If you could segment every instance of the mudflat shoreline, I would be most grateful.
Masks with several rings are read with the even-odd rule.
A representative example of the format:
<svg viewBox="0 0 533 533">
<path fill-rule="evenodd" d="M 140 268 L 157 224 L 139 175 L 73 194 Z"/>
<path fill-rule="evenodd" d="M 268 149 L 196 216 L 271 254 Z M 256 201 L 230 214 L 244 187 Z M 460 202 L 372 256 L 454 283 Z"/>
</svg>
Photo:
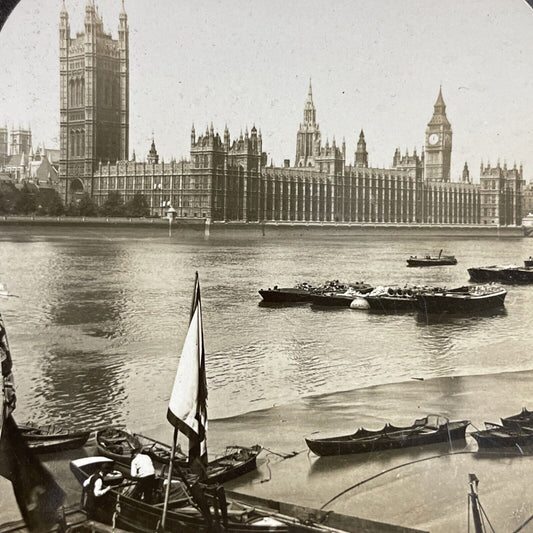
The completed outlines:
<svg viewBox="0 0 533 533">
<path fill-rule="evenodd" d="M 474 439 L 467 434 L 466 442 L 449 443 L 375 453 L 319 458 L 308 452 L 303 437 L 315 432 L 334 434 L 351 432 L 361 426 L 371 429 L 382 427 L 385 423 L 406 424 L 427 413 L 440 413 L 454 420 L 466 418 L 473 422 L 468 432 L 481 427 L 485 420 L 497 422 L 499 417 L 514 414 L 524 406 L 533 406 L 533 370 L 518 372 L 415 380 L 306 397 L 292 403 L 224 419 L 211 420 L 209 427 L 210 457 L 223 453 L 225 445 L 260 443 L 265 449 L 260 456 L 258 470 L 227 484 L 229 490 L 316 508 L 322 507 L 345 514 L 440 533 L 467 530 L 467 510 L 468 474 L 475 473 L 480 480 L 480 500 L 496 531 L 513 531 L 533 514 L 533 489 L 529 481 L 533 473 L 533 455 L 507 454 L 479 454 Z M 68 467 L 69 460 L 95 453 L 94 442 L 84 448 L 42 458 L 67 493 L 67 505 L 78 502 L 80 490 Z M 0 477 L 1 523 L 20 518 L 10 484 Z M 148 419 L 144 428 L 131 428 L 168 442 L 172 431 L 167 424 L 154 426 Z M 331 503 L 326 503 L 343 491 L 347 492 Z"/>
</svg>

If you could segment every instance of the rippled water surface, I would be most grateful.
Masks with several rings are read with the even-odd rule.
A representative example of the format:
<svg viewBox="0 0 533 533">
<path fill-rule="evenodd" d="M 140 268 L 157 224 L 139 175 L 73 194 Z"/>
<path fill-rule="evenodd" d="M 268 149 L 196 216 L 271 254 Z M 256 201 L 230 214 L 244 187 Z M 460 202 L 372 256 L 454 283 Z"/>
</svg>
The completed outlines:
<svg viewBox="0 0 533 533">
<path fill-rule="evenodd" d="M 17 298 L 0 300 L 14 357 L 19 402 L 17 418 L 47 422 L 70 419 L 73 426 L 96 426 L 113 421 L 137 428 L 164 420 L 166 406 L 186 329 L 195 270 L 199 271 L 203 295 L 210 418 L 220 418 L 289 403 L 304 396 L 419 378 L 492 373 L 531 368 L 531 340 L 529 319 L 533 303 L 533 287 L 510 287 L 504 311 L 480 317 L 426 317 L 415 314 L 386 315 L 347 309 L 322 310 L 307 305 L 263 306 L 257 289 L 277 284 L 282 286 L 305 280 L 317 283 L 330 279 L 386 284 L 406 282 L 455 286 L 468 282 L 466 267 L 487 264 L 521 262 L 533 249 L 528 239 L 476 239 L 326 236 L 303 239 L 296 235 L 271 238 L 242 233 L 231 236 L 175 235 L 171 238 L 147 228 L 37 228 L 29 227 L 2 227 L 0 279 Z M 406 268 L 405 258 L 412 254 L 438 253 L 440 248 L 459 257 L 458 266 L 426 269 Z"/>
</svg>

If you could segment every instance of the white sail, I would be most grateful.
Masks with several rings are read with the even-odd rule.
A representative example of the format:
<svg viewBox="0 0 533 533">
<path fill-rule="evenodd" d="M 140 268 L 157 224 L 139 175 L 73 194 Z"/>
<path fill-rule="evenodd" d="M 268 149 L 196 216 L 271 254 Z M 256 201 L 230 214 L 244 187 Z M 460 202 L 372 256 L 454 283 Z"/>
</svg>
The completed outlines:
<svg viewBox="0 0 533 533">
<path fill-rule="evenodd" d="M 206 439 L 207 423 L 207 410 L 206 406 L 207 396 L 202 316 L 199 283 L 196 279 L 191 318 L 187 335 L 183 347 L 168 407 L 167 418 L 171 424 L 189 438 L 189 459 L 191 463 L 196 457 L 207 463 L 207 443 Z"/>
</svg>

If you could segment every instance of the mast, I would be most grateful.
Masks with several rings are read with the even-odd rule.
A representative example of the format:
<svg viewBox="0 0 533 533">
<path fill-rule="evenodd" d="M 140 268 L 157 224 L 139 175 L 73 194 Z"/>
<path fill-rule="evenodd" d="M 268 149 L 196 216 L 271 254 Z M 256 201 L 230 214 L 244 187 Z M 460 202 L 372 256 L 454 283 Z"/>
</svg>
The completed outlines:
<svg viewBox="0 0 533 533">
<path fill-rule="evenodd" d="M 482 524 L 477 491 L 477 487 L 479 483 L 478 477 L 474 474 L 469 474 L 469 482 L 470 486 L 469 501 L 471 503 L 473 520 L 474 524 L 474 529 L 475 533 L 484 533 L 484 529 Z"/>
<path fill-rule="evenodd" d="M 200 288 L 198 272 L 196 272 L 194 289 L 189 320 L 189 327 L 175 381 L 167 413 L 167 418 L 174 428 L 171 452 L 161 524 L 161 529 L 164 530 L 168 508 L 174 462 L 176 452 L 178 435 L 180 428 L 189 438 L 196 437 L 194 446 L 190 449 L 189 460 L 191 464 L 191 450 L 202 458 L 202 441 L 205 441 L 205 428 L 206 420 L 201 420 L 204 411 L 198 413 L 198 409 L 193 409 L 194 412 L 182 412 L 180 404 L 175 398 L 175 394 L 181 388 L 179 384 L 185 374 L 190 378 L 190 374 L 180 372 L 180 365 L 196 365 L 197 373 L 197 384 L 190 391 L 195 398 L 196 402 L 204 402 L 204 408 L 207 394 L 205 378 L 205 367 L 201 307 Z M 189 491 L 190 487 L 181 470 L 177 468 Z M 191 414 L 194 415 L 195 426 L 193 430 L 188 424 L 192 423 L 190 418 Z M 207 463 L 207 453 L 204 459 Z"/>
<path fill-rule="evenodd" d="M 477 491 L 479 480 L 475 474 L 469 474 L 470 493 L 468 494 L 469 508 L 471 503 L 474 528 L 474 533 L 485 533 L 487 529 L 484 522 L 486 520 L 491 532 L 495 531 L 487 515 L 479 501 L 479 497 Z M 468 518 L 468 527 L 470 527 L 470 515 Z"/>
</svg>

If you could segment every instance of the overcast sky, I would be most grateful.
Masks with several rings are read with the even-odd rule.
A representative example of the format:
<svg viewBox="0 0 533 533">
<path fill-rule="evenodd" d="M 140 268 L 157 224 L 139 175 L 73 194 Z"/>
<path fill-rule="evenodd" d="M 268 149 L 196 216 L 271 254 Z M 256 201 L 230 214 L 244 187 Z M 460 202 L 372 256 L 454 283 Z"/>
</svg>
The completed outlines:
<svg viewBox="0 0 533 533">
<path fill-rule="evenodd" d="M 232 137 L 254 124 L 263 131 L 263 148 L 278 166 L 287 158 L 294 162 L 296 135 L 302 117 L 310 77 L 323 141 L 346 138 L 348 162 L 352 161 L 359 130 L 364 128 L 371 166 L 389 167 L 396 147 L 421 150 L 440 84 L 453 130 L 452 179 L 457 179 L 466 160 L 477 182 L 481 160 L 523 162 L 527 182 L 533 177 L 533 10 L 522 0 L 333 0 L 329 2 L 314 0 L 224 0 L 125 0 L 130 30 L 130 146 L 140 159 L 146 155 L 153 130 L 159 153 L 165 158 L 188 156 L 191 123 L 199 134 L 211 120 L 221 135 L 227 122 Z M 21 0 L 0 33 L 0 123 L 31 123 L 34 144 L 59 145 L 59 71 L 58 44 L 59 0 Z M 116 38 L 121 0 L 96 0 L 106 28 Z M 82 30 L 85 0 L 66 0 L 72 35 Z"/>
</svg>

